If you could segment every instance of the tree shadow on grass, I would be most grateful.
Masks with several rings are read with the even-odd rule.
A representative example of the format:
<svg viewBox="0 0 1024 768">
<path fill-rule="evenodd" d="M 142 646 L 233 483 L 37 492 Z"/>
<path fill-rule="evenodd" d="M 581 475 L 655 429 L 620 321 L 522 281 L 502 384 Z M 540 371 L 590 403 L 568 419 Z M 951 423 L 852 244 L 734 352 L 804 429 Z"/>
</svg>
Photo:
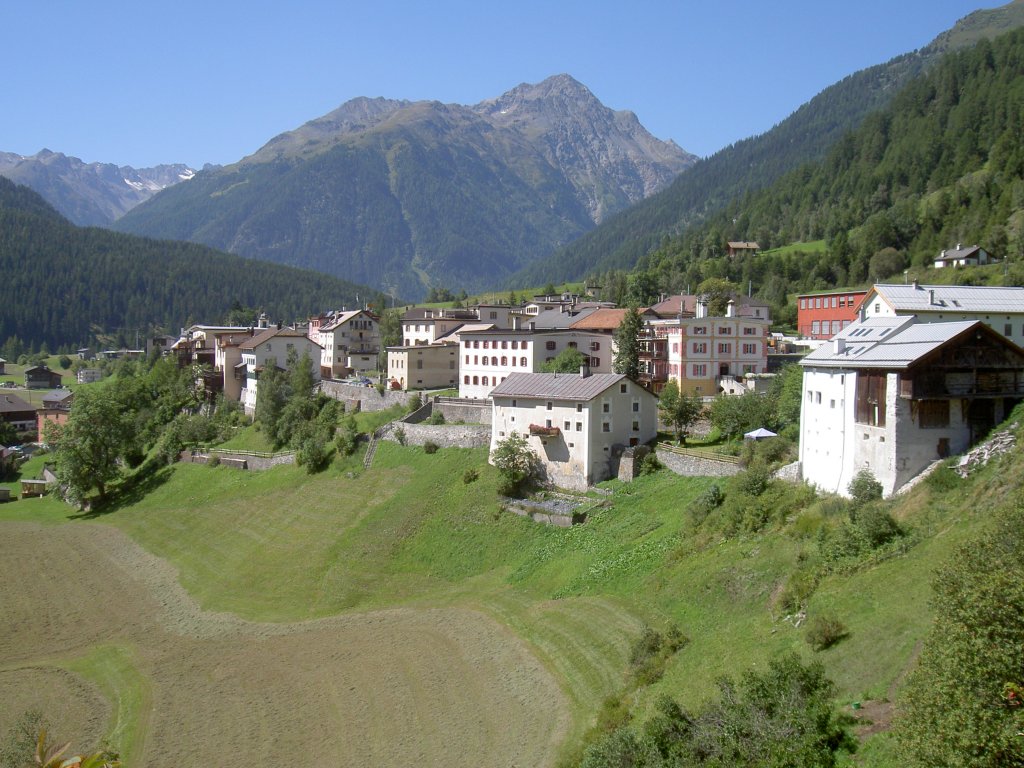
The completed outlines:
<svg viewBox="0 0 1024 768">
<path fill-rule="evenodd" d="M 104 500 L 92 499 L 88 509 L 68 517 L 73 520 L 88 520 L 95 519 L 136 504 L 167 481 L 172 473 L 171 467 L 166 465 L 157 467 L 147 463 L 140 467 L 138 471 L 123 480 L 111 489 Z"/>
</svg>

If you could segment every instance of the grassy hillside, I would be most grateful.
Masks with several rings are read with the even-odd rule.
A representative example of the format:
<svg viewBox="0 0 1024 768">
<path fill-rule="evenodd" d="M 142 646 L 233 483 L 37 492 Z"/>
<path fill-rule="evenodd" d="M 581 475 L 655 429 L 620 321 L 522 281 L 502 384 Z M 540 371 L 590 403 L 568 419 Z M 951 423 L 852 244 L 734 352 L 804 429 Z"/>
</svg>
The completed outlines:
<svg viewBox="0 0 1024 768">
<path fill-rule="evenodd" d="M 539 665 L 532 686 L 544 691 L 545 674 L 556 683 L 559 696 L 547 699 L 551 720 L 565 725 L 542 732 L 568 756 L 597 717 L 602 701 L 627 689 L 628 652 L 644 623 L 660 628 L 676 623 L 691 642 L 670 659 L 662 680 L 626 696 L 627 705 L 641 721 L 661 692 L 692 708 L 713 694 L 717 677 L 757 667 L 784 650 L 819 658 L 838 687 L 839 705 L 870 701 L 881 724 L 887 722 L 894 697 L 930 622 L 930 583 L 934 569 L 1006 499 L 1019 494 L 1024 458 L 1020 448 L 965 482 L 946 472 L 919 486 L 890 507 L 910 544 L 887 554 L 828 566 L 807 605 L 808 617 L 831 610 L 846 624 L 848 636 L 829 650 L 815 653 L 781 606 L 780 595 L 807 564 L 817 562 L 821 530 L 834 529 L 847 517 L 840 505 L 819 502 L 804 506 L 756 532 L 734 532 L 694 522 L 694 501 L 712 482 L 660 472 L 629 485 L 610 482 L 611 495 L 583 527 L 551 529 L 498 510 L 495 492 L 497 477 L 480 450 L 445 449 L 433 455 L 385 442 L 370 470 L 364 471 L 357 457 L 312 477 L 291 466 L 254 474 L 189 464 L 164 470 L 139 494 L 107 514 L 84 520 L 53 499 L 18 502 L 0 507 L 0 526 L 9 550 L 27 542 L 25 525 L 46 524 L 59 540 L 76 541 L 83 552 L 111 549 L 128 573 L 145 561 L 147 577 L 169 564 L 198 606 L 192 619 L 174 621 L 186 638 L 224 611 L 304 643 L 331 616 L 363 617 L 368 622 L 408 620 L 410 633 L 432 611 L 480 611 L 522 642 Z M 50 667 L 53 659 L 95 685 L 112 706 L 106 728 L 141 755 L 182 749 L 160 720 L 165 709 L 178 706 L 165 690 L 189 655 L 159 654 L 131 632 L 140 621 L 115 612 L 97 628 L 82 617 L 83 635 L 70 645 L 62 636 L 17 652 L 0 642 L 0 677 L 28 663 Z M 273 727 L 224 704 L 205 708 L 207 722 L 189 721 L 187 738 L 204 743 L 229 714 L 237 724 L 261 722 L 271 731 L 252 737 L 258 746 L 273 738 Z M 889 765 L 889 745 L 884 731 L 860 752 L 862 765 Z M 447 646 L 454 662 L 479 642 L 468 637 Z M 114 528 L 142 546 L 146 558 L 112 538 Z M 19 713 L 0 706 L 0 727 L 6 728 Z M 462 476 L 470 467 L 480 470 L 480 480 L 466 485 Z M 538 745 L 537 760 L 550 763 L 557 755 Z M 143 716 L 149 701 L 159 702 L 150 725 Z M 410 733 L 432 743 L 421 721 Z M 362 705 L 387 711 L 383 697 Z M 178 600 L 163 586 L 160 602 Z M 441 759 L 440 745 L 423 763 Z M 29 590 L 42 600 L 46 584 Z M 773 499 L 791 493 L 780 487 Z"/>
</svg>

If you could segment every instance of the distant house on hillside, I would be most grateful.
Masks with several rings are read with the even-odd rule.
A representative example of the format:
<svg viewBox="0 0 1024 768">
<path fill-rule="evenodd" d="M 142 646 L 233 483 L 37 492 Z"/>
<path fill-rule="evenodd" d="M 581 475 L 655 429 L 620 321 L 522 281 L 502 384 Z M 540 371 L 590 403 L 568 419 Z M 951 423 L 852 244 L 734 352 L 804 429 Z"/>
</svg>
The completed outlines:
<svg viewBox="0 0 1024 768">
<path fill-rule="evenodd" d="M 51 370 L 45 365 L 41 365 L 31 367 L 25 370 L 25 386 L 29 389 L 54 389 L 61 386 L 62 378 L 61 374 Z"/>
<path fill-rule="evenodd" d="M 977 245 L 964 247 L 959 242 L 954 249 L 943 250 L 934 262 L 934 268 L 974 266 L 985 265 L 994 262 L 988 252 L 984 249 Z"/>
<path fill-rule="evenodd" d="M 622 374 L 591 374 L 585 369 L 578 374 L 547 374 L 513 373 L 492 390 L 493 407 L 491 452 L 513 432 L 523 435 L 540 458 L 548 480 L 556 486 L 580 490 L 617 474 L 617 462 L 625 448 L 646 443 L 657 436 L 657 398 L 638 384 Z"/>
<path fill-rule="evenodd" d="M 729 241 L 727 244 L 728 250 L 727 252 L 729 257 L 734 257 L 745 254 L 753 255 L 760 251 L 760 247 L 758 243 L 753 241 Z"/>
<path fill-rule="evenodd" d="M 799 449 L 803 478 L 824 491 L 847 495 L 849 482 L 865 468 L 880 482 L 887 497 L 936 460 L 965 451 L 1008 415 L 1011 409 L 1024 399 L 1024 351 L 980 321 L 926 323 L 917 317 L 873 317 L 850 326 L 800 361 L 804 369 Z"/>
</svg>

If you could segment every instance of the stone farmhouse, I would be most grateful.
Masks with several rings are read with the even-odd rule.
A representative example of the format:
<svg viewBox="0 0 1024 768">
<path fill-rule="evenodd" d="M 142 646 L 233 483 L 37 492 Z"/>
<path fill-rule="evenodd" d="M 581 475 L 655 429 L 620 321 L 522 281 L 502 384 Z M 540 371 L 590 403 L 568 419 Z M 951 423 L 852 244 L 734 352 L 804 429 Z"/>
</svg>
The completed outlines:
<svg viewBox="0 0 1024 768">
<path fill-rule="evenodd" d="M 878 316 L 855 323 L 805 357 L 800 428 L 800 459 L 803 478 L 823 491 L 847 495 L 849 483 L 860 470 L 868 469 L 881 484 L 887 497 L 935 461 L 966 450 L 1009 414 L 1010 410 L 1024 398 L 1024 350 L 980 321 L 922 322 L 918 317 Z"/>
<path fill-rule="evenodd" d="M 511 373 L 490 392 L 493 403 L 491 451 L 495 450 L 499 442 L 515 432 L 527 437 L 529 445 L 539 456 L 548 481 L 559 487 L 580 490 L 615 475 L 621 452 L 630 446 L 643 444 L 655 438 L 657 433 L 657 398 L 640 385 L 622 374 L 591 373 L 584 367 L 579 374 Z"/>
</svg>

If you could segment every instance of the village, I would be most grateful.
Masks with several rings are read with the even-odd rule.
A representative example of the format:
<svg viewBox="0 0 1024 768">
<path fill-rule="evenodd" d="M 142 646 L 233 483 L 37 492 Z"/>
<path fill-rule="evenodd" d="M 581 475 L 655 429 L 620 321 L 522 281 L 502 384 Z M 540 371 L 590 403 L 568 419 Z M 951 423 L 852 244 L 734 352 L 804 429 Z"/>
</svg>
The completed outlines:
<svg viewBox="0 0 1024 768">
<path fill-rule="evenodd" d="M 291 325 L 273 323 L 263 314 L 253 326 L 191 325 L 178 336 L 154 335 L 141 350 L 78 351 L 75 384 L 98 382 L 103 372 L 89 360 L 172 356 L 181 367 L 194 366 L 198 386 L 211 404 L 219 396 L 240 403 L 247 418 L 256 418 L 260 376 L 271 366 L 282 370 L 308 357 L 319 391 L 355 410 L 379 410 L 422 393 L 421 406 L 399 426 L 414 442 L 494 449 L 511 435 L 522 435 L 539 458 L 545 485 L 582 492 L 609 477 L 629 478 L 666 428 L 658 397 L 670 382 L 676 393 L 709 405 L 716 397 L 759 396 L 785 366 L 797 363 L 803 369 L 797 462 L 785 474 L 826 492 L 845 495 L 857 473 L 869 472 L 888 497 L 940 460 L 966 451 L 989 433 L 1024 396 L 1024 289 L 913 283 L 797 295 L 797 335 L 774 333 L 769 305 L 747 296 L 674 295 L 641 309 L 625 309 L 587 294 L 540 295 L 519 303 L 493 302 L 460 307 L 411 307 L 401 315 L 400 343 L 383 346 L 381 318 L 368 309 L 332 310 Z M 57 371 L 40 364 L 24 369 L 24 391 L 45 392 L 33 406 L 8 381 L 0 395 L 0 417 L 27 443 L 43 444 L 46 423 L 65 423 L 74 406 L 74 394 Z M 984 249 L 958 247 L 938 256 L 935 268 L 988 262 Z M 11 467 L 31 446 L 0 447 L 0 470 Z M 736 467 L 704 460 L 691 472 L 731 474 Z M 42 494 L 50 477 L 23 480 L 22 495 Z M 622 354 L 624 324 L 631 322 L 632 356 Z M 747 435 L 752 439 L 774 436 L 763 427 Z M 461 430 L 434 428 L 438 421 L 463 425 Z"/>
</svg>

